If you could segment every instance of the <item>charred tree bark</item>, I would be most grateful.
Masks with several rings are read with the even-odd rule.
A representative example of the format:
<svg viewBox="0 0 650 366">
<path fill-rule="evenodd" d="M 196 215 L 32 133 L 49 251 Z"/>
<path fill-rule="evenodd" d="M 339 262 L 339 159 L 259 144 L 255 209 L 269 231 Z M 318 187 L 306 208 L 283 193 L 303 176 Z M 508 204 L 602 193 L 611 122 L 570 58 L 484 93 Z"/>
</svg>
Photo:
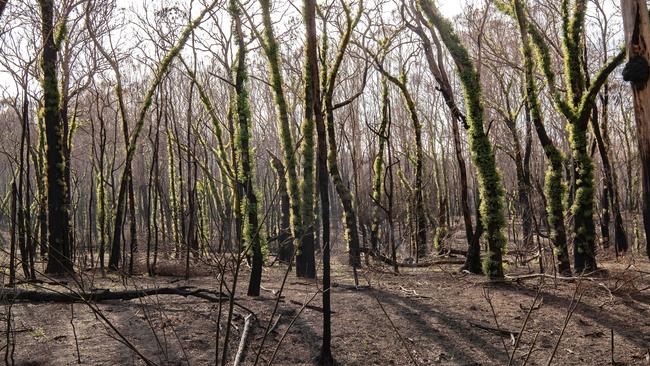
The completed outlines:
<svg viewBox="0 0 650 366">
<path fill-rule="evenodd" d="M 43 99 L 43 106 L 41 112 L 45 124 L 46 140 L 48 219 L 48 261 L 46 269 L 46 273 L 61 274 L 74 272 L 70 254 L 69 215 L 69 191 L 66 182 L 65 171 L 68 163 L 65 158 L 66 142 L 64 131 L 64 124 L 61 118 L 60 97 L 57 74 L 57 57 L 58 47 L 57 43 L 63 36 L 63 30 L 56 31 L 53 24 L 54 12 L 54 0 L 39 0 L 41 15 L 41 34 L 43 41 L 41 60 Z"/>
<path fill-rule="evenodd" d="M 484 271 L 489 278 L 503 278 L 502 251 L 507 243 L 503 231 L 506 223 L 503 213 L 503 194 L 502 181 L 496 166 L 494 152 L 483 123 L 483 105 L 479 77 L 475 66 L 469 57 L 467 50 L 462 44 L 449 21 L 441 16 L 438 10 L 430 0 L 419 0 L 419 4 L 429 22 L 436 27 L 444 44 L 450 52 L 458 69 L 458 73 L 462 83 L 466 101 L 467 117 L 469 128 L 468 132 L 473 161 L 477 169 L 481 201 L 481 218 L 487 234 L 488 252 L 484 261 Z"/>
<path fill-rule="evenodd" d="M 276 240 L 278 244 L 278 259 L 285 263 L 289 263 L 293 255 L 293 238 L 291 237 L 290 222 L 290 204 L 289 195 L 287 191 L 286 172 L 281 160 L 275 156 L 271 154 L 271 164 L 275 171 L 277 178 L 277 183 L 280 199 L 280 214 L 279 231 Z"/>
<path fill-rule="evenodd" d="M 334 118 L 335 107 L 334 102 L 334 92 L 338 73 L 351 38 L 353 30 L 360 18 L 363 7 L 362 3 L 355 17 L 352 19 L 349 7 L 343 2 L 342 4 L 346 17 L 346 29 L 340 42 L 333 66 L 328 74 L 327 61 L 327 52 L 328 46 L 327 29 L 325 28 L 322 35 L 322 68 L 322 73 L 324 89 L 324 99 L 326 119 L 326 126 L 328 150 L 327 163 L 331 177 L 344 210 L 345 239 L 347 240 L 349 248 L 349 261 L 351 265 L 356 266 L 360 265 L 359 242 L 359 235 L 357 225 L 357 216 L 353 203 L 353 199 L 351 191 L 344 183 L 338 167 L 337 145 Z"/>
<path fill-rule="evenodd" d="M 243 190 L 242 214 L 244 222 L 243 228 L 244 250 L 252 252 L 252 266 L 248 289 L 248 296 L 259 296 L 260 291 L 263 259 L 260 236 L 260 229 L 258 221 L 258 199 L 254 187 L 251 136 L 252 131 L 251 124 L 251 115 L 249 103 L 249 96 L 246 84 L 248 80 L 246 65 L 246 44 L 242 28 L 241 17 L 241 10 L 235 0 L 230 0 L 229 10 L 234 22 L 235 41 L 237 46 L 236 65 L 234 69 L 235 75 L 236 111 L 235 115 L 237 123 L 235 144 L 237 149 L 238 171 L 237 181 Z"/>
<path fill-rule="evenodd" d="M 650 90 L 647 86 L 648 77 L 632 72 L 627 72 L 624 79 L 631 82 L 633 91 L 635 115 L 637 124 L 639 152 L 642 174 L 641 180 L 642 192 L 642 205 L 644 226 L 646 241 L 646 252 L 650 259 Z M 646 1 L 642 0 L 621 0 L 628 56 L 628 63 L 625 69 L 632 71 L 635 65 L 645 65 L 646 70 L 650 59 L 650 48 L 648 44 L 650 40 L 650 23 Z"/>
<path fill-rule="evenodd" d="M 551 231 L 550 236 L 554 246 L 554 253 L 559 273 L 570 276 L 571 271 L 567 243 L 566 230 L 564 222 L 564 203 L 565 187 L 562 181 L 562 168 L 563 156 L 548 135 L 543 122 L 543 118 L 537 92 L 531 43 L 529 36 L 529 28 L 523 3 L 519 0 L 513 0 L 514 16 L 517 21 L 522 45 L 522 52 L 524 59 L 527 106 L 539 140 L 548 161 L 548 167 L 545 179 L 546 208 Z M 544 57 L 545 52 L 538 49 L 539 56 Z M 543 42 L 536 42 L 537 46 L 543 46 Z M 533 33 L 534 38 L 537 33 Z"/>
</svg>

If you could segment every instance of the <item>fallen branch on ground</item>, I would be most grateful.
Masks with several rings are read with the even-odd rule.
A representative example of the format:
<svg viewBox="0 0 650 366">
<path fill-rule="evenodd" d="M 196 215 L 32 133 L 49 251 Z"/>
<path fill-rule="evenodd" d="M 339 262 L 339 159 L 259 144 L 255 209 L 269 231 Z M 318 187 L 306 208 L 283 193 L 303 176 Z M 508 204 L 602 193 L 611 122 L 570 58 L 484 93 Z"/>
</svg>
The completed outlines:
<svg viewBox="0 0 650 366">
<path fill-rule="evenodd" d="M 0 303 L 27 302 L 50 302 L 63 303 L 86 302 L 97 302 L 115 300 L 130 300 L 147 296 L 162 295 L 174 295 L 186 297 L 190 296 L 197 297 L 212 302 L 228 301 L 229 297 L 207 289 L 195 289 L 190 286 L 184 286 L 182 287 L 176 287 L 150 288 L 137 290 L 117 291 L 111 291 L 107 289 L 81 293 L 53 291 L 40 291 L 15 289 L 5 289 L 0 292 Z"/>
<path fill-rule="evenodd" d="M 469 324 L 477 328 L 492 332 L 501 336 L 511 337 L 511 338 L 515 337 L 519 335 L 518 331 L 509 330 L 505 329 L 497 328 L 487 325 L 470 321 L 468 321 Z"/>
<path fill-rule="evenodd" d="M 603 279 L 602 277 L 586 277 L 580 276 L 574 277 L 558 276 L 554 276 L 550 274 L 542 273 L 533 273 L 535 274 L 530 274 L 515 276 L 506 275 L 505 278 L 509 280 L 516 281 L 520 281 L 524 280 L 540 278 L 540 277 L 571 282 L 584 280 L 591 281 L 599 281 Z"/>
<path fill-rule="evenodd" d="M 437 265 L 448 264 L 461 264 L 465 263 L 465 259 L 442 259 L 438 260 L 414 263 L 404 263 L 398 262 L 397 265 L 398 267 L 413 268 L 423 268 Z M 380 254 L 370 252 L 373 257 L 379 260 L 384 263 L 392 266 L 395 263 L 392 259 Z"/>
<path fill-rule="evenodd" d="M 251 324 L 253 319 L 255 319 L 255 316 L 252 312 L 245 317 L 245 322 L 243 331 L 240 340 L 237 353 L 236 354 L 234 362 L 233 361 L 233 366 L 239 366 L 244 358 L 247 344 L 247 340 L 250 333 Z"/>
</svg>

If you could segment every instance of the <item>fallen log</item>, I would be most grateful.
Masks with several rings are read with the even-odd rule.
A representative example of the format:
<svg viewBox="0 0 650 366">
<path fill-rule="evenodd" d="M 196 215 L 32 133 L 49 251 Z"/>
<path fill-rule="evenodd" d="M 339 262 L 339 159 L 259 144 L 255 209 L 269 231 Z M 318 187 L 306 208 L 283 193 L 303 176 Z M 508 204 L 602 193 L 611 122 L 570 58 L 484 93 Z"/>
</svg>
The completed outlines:
<svg viewBox="0 0 650 366">
<path fill-rule="evenodd" d="M 504 277 L 508 280 L 517 282 L 525 280 L 540 278 L 545 278 L 570 282 L 583 281 L 599 281 L 603 279 L 603 277 L 576 276 L 575 277 L 559 276 L 561 275 L 555 276 L 550 274 L 542 273 L 535 273 L 529 274 L 515 276 L 507 275 Z"/>
<path fill-rule="evenodd" d="M 197 297 L 212 302 L 220 302 L 229 300 L 229 296 L 205 289 L 196 289 L 190 286 L 184 286 L 182 287 L 170 287 L 141 289 L 137 290 L 113 291 L 106 289 L 89 292 L 81 292 L 41 291 L 14 289 L 0 289 L 0 303 L 27 302 L 47 302 L 64 303 L 87 302 L 96 302 L 116 300 L 131 300 L 148 296 L 163 295 L 174 295 L 186 297 Z"/>
<path fill-rule="evenodd" d="M 412 268 L 424 268 L 433 266 L 437 265 L 450 264 L 464 264 L 466 260 L 462 259 L 440 259 L 438 260 L 429 261 L 423 262 L 414 263 L 404 262 L 397 262 L 397 267 Z M 395 262 L 392 259 L 380 254 L 370 252 L 373 257 L 377 259 L 386 264 L 393 266 Z"/>
</svg>

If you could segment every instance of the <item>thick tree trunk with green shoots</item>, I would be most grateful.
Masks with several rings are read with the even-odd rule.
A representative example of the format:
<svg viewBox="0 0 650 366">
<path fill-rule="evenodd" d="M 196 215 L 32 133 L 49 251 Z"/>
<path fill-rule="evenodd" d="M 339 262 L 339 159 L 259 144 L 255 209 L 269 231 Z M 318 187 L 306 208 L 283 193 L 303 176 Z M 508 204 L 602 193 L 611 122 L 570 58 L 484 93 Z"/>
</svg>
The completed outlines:
<svg viewBox="0 0 650 366">
<path fill-rule="evenodd" d="M 293 254 L 293 238 L 291 237 L 290 218 L 290 202 L 289 195 L 287 191 L 286 172 L 281 160 L 275 156 L 271 154 L 271 164 L 276 173 L 278 190 L 280 199 L 280 218 L 279 229 L 276 240 L 278 244 L 278 259 L 283 262 L 288 263 L 291 261 Z"/>
<path fill-rule="evenodd" d="M 495 158 L 490 141 L 484 130 L 483 121 L 484 113 L 479 76 L 466 48 L 462 44 L 449 21 L 441 16 L 440 13 L 431 0 L 419 0 L 418 3 L 427 19 L 439 32 L 441 40 L 446 46 L 455 62 L 464 91 L 467 116 L 469 141 L 472 154 L 472 159 L 477 169 L 481 202 L 480 208 L 482 221 L 486 231 L 488 247 L 488 252 L 484 260 L 483 268 L 487 276 L 491 278 L 503 278 L 502 252 L 505 248 L 506 240 L 503 231 L 506 223 L 503 213 L 503 190 L 501 178 L 496 166 Z"/>
<path fill-rule="evenodd" d="M 456 102 L 453 90 L 447 74 L 444 68 L 444 58 L 442 47 L 433 27 L 428 24 L 426 28 L 429 32 L 431 40 L 420 24 L 426 23 L 420 11 L 416 10 L 416 26 L 406 25 L 419 36 L 422 42 L 423 49 L 429 68 L 437 82 L 441 93 L 451 115 L 451 126 L 452 130 L 454 151 L 458 169 L 460 185 L 457 188 L 460 194 L 460 207 L 464 223 L 467 242 L 469 247 L 475 242 L 473 238 L 474 228 L 471 217 L 472 216 L 469 205 L 469 194 L 467 172 L 466 164 L 461 145 L 461 140 L 459 122 L 466 126 L 466 121 L 465 117 L 461 112 Z M 471 263 L 480 263 L 480 250 L 468 250 L 467 262 L 463 268 L 473 273 L 481 273 L 481 265 L 474 265 Z M 434 44 L 436 48 L 436 55 L 434 56 L 433 48 Z M 471 257 L 469 253 L 479 255 L 478 257 Z"/>
<path fill-rule="evenodd" d="M 302 159 L 302 208 L 301 207 L 303 232 L 299 242 L 298 253 L 296 257 L 296 272 L 299 277 L 316 278 L 315 259 L 315 237 L 316 221 L 314 208 L 315 200 L 315 180 L 316 174 L 315 143 L 316 121 L 315 100 L 319 95 L 318 73 L 313 73 L 311 68 L 318 68 L 317 54 L 314 60 L 310 57 L 311 53 L 317 53 L 317 43 L 315 31 L 315 19 L 310 19 L 315 16 L 315 4 L 311 4 L 314 0 L 305 0 L 305 10 L 303 15 L 307 34 L 307 39 L 304 53 L 305 55 L 304 76 L 304 114 L 301 128 L 303 141 L 301 145 Z M 314 29 L 312 29 L 312 21 Z"/>
<path fill-rule="evenodd" d="M 547 207 L 546 207 L 549 224 L 551 229 L 550 237 L 554 247 L 554 252 L 559 274 L 570 275 L 571 271 L 567 243 L 566 230 L 564 222 L 564 205 L 565 187 L 562 181 L 562 165 L 563 159 L 562 155 L 548 135 L 545 128 L 537 91 L 532 50 L 528 32 L 528 24 L 526 17 L 525 8 L 521 0 L 513 0 L 514 15 L 517 20 L 522 44 L 522 51 L 524 62 L 527 105 L 539 140 L 548 161 L 548 167 L 545 178 L 545 192 Z M 538 52 L 541 58 L 544 52 Z"/>
<path fill-rule="evenodd" d="M 54 0 L 38 0 L 41 12 L 41 33 L 43 41 L 41 61 L 43 96 L 43 106 L 41 112 L 45 126 L 46 140 L 48 218 L 48 262 L 45 272 L 59 274 L 73 272 L 73 264 L 71 258 L 69 235 L 69 213 L 68 200 L 69 191 L 66 183 L 65 174 L 66 165 L 65 154 L 66 142 L 60 108 L 60 97 L 57 74 L 57 55 L 58 49 L 55 38 L 60 39 L 62 30 L 55 30 L 53 25 L 54 9 Z"/>
<path fill-rule="evenodd" d="M 293 236 L 298 252 L 300 249 L 300 244 L 303 234 L 301 208 L 301 194 L 297 171 L 297 165 L 291 126 L 289 119 L 289 111 L 284 89 L 284 85 L 282 73 L 280 65 L 279 45 L 275 37 L 273 29 L 273 23 L 271 17 L 271 5 L 270 0 L 259 0 L 262 12 L 264 29 L 263 50 L 268 60 L 269 66 L 269 76 L 271 87 L 273 91 L 278 115 L 278 127 L 283 155 L 283 161 L 287 174 L 287 189 L 289 196 L 291 211 L 291 217 L 290 219 Z"/>
<path fill-rule="evenodd" d="M 387 79 L 384 76 L 381 80 L 381 120 L 379 129 L 377 130 L 378 146 L 378 150 L 373 163 L 373 181 L 371 197 L 373 202 L 373 207 L 370 236 L 371 250 L 377 253 L 379 252 L 379 226 L 381 211 L 381 201 L 385 172 L 384 151 L 388 141 L 387 130 L 390 120 L 389 91 Z"/>
<path fill-rule="evenodd" d="M 588 151 L 587 130 L 598 93 L 610 74 L 623 60 L 625 53 L 621 51 L 601 69 L 588 85 L 580 62 L 584 51 L 583 33 L 587 2 L 583 0 L 577 0 L 573 5 L 573 12 L 569 11 L 569 0 L 563 0 L 561 4 L 564 68 L 566 90 L 563 95 L 558 89 L 551 60 L 544 36 L 532 23 L 528 23 L 528 30 L 538 55 L 539 64 L 545 76 L 551 96 L 557 110 L 568 121 L 569 139 L 573 163 L 572 174 L 575 178 L 575 191 L 571 211 L 574 219 L 573 236 L 575 269 L 578 273 L 596 271 L 595 242 L 595 227 L 593 218 L 594 194 L 593 162 Z M 551 160 L 550 164 L 559 164 Z M 549 221 L 555 219 L 549 215 Z M 559 156 L 553 159 L 560 160 Z"/>
<path fill-rule="evenodd" d="M 234 70 L 235 76 L 236 110 L 235 117 L 237 122 L 235 143 L 237 152 L 238 170 L 238 183 L 243 189 L 243 197 L 242 208 L 244 248 L 252 253 L 252 266 L 248 289 L 248 296 L 259 296 L 260 291 L 263 260 L 258 219 L 258 201 L 254 186 L 251 138 L 252 129 L 251 116 L 247 86 L 248 78 L 246 67 L 246 44 L 242 28 L 241 17 L 241 10 L 236 0 L 230 0 L 229 10 L 234 23 L 234 30 L 235 42 L 237 46 L 236 63 Z"/>
</svg>

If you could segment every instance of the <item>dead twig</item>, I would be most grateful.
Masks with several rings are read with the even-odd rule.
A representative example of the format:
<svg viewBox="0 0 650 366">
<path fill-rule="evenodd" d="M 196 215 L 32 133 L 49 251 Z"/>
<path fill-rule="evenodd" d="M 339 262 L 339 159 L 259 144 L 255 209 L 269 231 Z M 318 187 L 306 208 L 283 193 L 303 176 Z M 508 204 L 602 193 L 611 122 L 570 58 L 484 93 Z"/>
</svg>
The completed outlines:
<svg viewBox="0 0 650 366">
<path fill-rule="evenodd" d="M 538 331 L 535 336 L 531 344 L 531 346 L 528 352 L 524 361 L 523 366 L 524 366 L 527 364 L 530 357 L 534 349 L 536 342 L 541 331 Z"/>
<path fill-rule="evenodd" d="M 477 328 L 492 332 L 499 335 L 503 336 L 512 337 L 516 337 L 519 333 L 520 332 L 510 330 L 500 329 L 502 328 L 497 328 L 487 325 L 471 321 L 468 321 L 469 324 Z"/>
<path fill-rule="evenodd" d="M 552 353 L 547 363 L 547 366 L 550 366 L 559 346 L 560 343 L 567 326 L 574 312 L 579 304 L 584 293 L 584 291 L 581 292 L 576 301 L 575 299 L 581 284 L 580 281 L 577 285 L 568 308 L 564 323 L 561 331 Z"/>
<path fill-rule="evenodd" d="M 388 320 L 391 326 L 397 335 L 407 352 L 414 365 L 418 366 L 418 363 L 414 356 L 413 356 L 411 351 L 404 340 L 399 331 L 386 311 L 383 306 L 378 297 L 373 294 L 373 296 L 377 302 L 382 311 Z"/>
<path fill-rule="evenodd" d="M 515 342 L 513 350 L 509 360 L 508 366 L 512 365 L 512 361 L 514 360 L 515 354 L 520 343 L 522 335 L 525 330 L 527 324 L 531 314 L 539 298 L 542 289 L 544 284 L 543 277 L 539 286 L 535 297 L 527 313 L 526 317 L 523 322 L 522 326 Z"/>
<path fill-rule="evenodd" d="M 501 331 L 501 328 L 498 321 L 498 318 L 495 311 L 490 294 L 489 293 L 489 289 L 485 288 L 483 290 L 483 294 L 491 309 L 492 314 L 496 325 L 498 330 Z M 503 335 L 499 335 L 503 346 L 507 356 L 509 353 L 507 346 L 503 337 Z M 507 336 L 511 336 L 511 333 L 510 335 Z"/>
<path fill-rule="evenodd" d="M 250 333 L 251 325 L 252 321 L 256 318 L 254 314 L 250 313 L 245 317 L 245 321 L 243 331 L 240 340 L 238 348 L 233 365 L 234 366 L 239 366 L 245 356 L 245 352 L 247 347 L 247 340 Z"/>
</svg>

